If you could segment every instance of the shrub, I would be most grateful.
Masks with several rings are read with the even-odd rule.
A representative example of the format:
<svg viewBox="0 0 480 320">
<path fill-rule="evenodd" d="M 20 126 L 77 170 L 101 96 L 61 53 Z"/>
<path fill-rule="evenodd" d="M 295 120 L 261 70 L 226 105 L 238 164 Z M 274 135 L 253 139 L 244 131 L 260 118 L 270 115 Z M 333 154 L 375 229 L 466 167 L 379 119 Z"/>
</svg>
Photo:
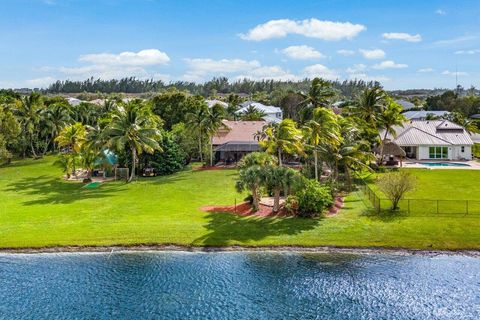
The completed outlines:
<svg viewBox="0 0 480 320">
<path fill-rule="evenodd" d="M 183 169 L 186 163 L 186 159 L 187 155 L 176 141 L 174 135 L 168 132 L 164 132 L 162 136 L 161 146 L 163 151 L 155 151 L 154 155 L 146 154 L 142 154 L 142 160 L 149 166 L 153 167 L 159 175 L 166 175 L 174 173 Z"/>
<path fill-rule="evenodd" d="M 380 190 L 385 194 L 392 204 L 391 209 L 392 211 L 398 209 L 398 205 L 399 201 L 403 198 L 406 193 L 414 190 L 416 184 L 416 180 L 414 176 L 410 173 L 405 171 L 399 171 L 397 172 L 391 172 L 383 174 L 377 178 L 377 185 Z"/>
<path fill-rule="evenodd" d="M 318 214 L 322 213 L 322 211 L 333 204 L 333 198 L 331 194 L 331 189 L 327 186 L 322 186 L 317 180 L 309 179 L 311 180 L 306 180 L 303 189 L 299 191 L 296 195 L 298 199 L 298 215 L 305 217 L 312 217 Z"/>
<path fill-rule="evenodd" d="M 293 195 L 290 195 L 286 198 L 284 207 L 288 214 L 293 215 L 297 215 L 298 213 L 299 206 L 298 197 Z"/>
</svg>

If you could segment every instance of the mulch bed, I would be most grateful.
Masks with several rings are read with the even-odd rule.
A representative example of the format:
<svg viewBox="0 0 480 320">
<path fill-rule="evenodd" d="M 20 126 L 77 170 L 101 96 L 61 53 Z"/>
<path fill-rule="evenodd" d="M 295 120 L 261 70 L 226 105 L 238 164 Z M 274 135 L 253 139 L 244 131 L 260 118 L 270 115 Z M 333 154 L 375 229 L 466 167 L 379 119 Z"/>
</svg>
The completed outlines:
<svg viewBox="0 0 480 320">
<path fill-rule="evenodd" d="M 247 216 L 270 217 L 284 217 L 289 215 L 282 207 L 278 213 L 272 213 L 272 207 L 262 204 L 260 204 L 258 212 L 252 212 L 251 206 L 248 202 L 244 202 L 237 205 L 221 206 L 205 206 L 200 209 L 205 212 L 220 213 L 230 213 L 235 214 L 241 216 Z M 344 206 L 344 198 L 339 196 L 335 198 L 335 202 L 329 210 L 326 216 L 333 216 L 339 213 L 340 209 Z"/>
<path fill-rule="evenodd" d="M 244 202 L 236 205 L 224 206 L 205 206 L 200 209 L 205 212 L 224 213 L 231 213 L 236 214 L 240 216 L 248 216 L 269 217 L 280 217 L 288 215 L 283 208 L 277 213 L 272 213 L 272 207 L 260 204 L 258 212 L 252 212 L 251 206 L 248 202 Z"/>
<path fill-rule="evenodd" d="M 334 198 L 336 199 L 335 200 L 334 203 L 330 208 L 326 216 L 333 216 L 337 214 L 344 205 L 344 197 L 338 196 Z"/>
</svg>

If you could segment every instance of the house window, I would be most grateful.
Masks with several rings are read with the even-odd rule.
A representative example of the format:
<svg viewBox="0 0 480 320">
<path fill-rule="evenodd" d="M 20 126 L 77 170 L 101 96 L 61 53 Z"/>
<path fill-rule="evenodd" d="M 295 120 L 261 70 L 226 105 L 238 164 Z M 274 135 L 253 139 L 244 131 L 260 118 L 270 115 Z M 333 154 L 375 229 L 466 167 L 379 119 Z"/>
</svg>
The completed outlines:
<svg viewBox="0 0 480 320">
<path fill-rule="evenodd" d="M 464 153 L 465 151 L 465 147 L 463 146 L 461 146 L 461 152 Z"/>
<path fill-rule="evenodd" d="M 447 159 L 448 157 L 448 147 L 429 147 L 429 158 L 432 159 Z"/>
</svg>

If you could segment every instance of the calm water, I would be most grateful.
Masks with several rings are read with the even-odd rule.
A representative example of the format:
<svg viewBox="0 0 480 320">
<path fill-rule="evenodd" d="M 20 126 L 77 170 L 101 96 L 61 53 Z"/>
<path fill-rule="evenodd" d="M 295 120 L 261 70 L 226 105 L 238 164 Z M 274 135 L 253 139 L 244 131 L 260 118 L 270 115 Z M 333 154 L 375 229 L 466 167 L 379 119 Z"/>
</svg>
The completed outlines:
<svg viewBox="0 0 480 320">
<path fill-rule="evenodd" d="M 249 319 L 480 319 L 480 258 L 453 256 L 424 257 L 380 254 L 362 255 L 357 254 L 281 253 L 125 253 L 108 254 L 68 254 L 0 255 L 0 318 L 7 319 Z"/>
</svg>

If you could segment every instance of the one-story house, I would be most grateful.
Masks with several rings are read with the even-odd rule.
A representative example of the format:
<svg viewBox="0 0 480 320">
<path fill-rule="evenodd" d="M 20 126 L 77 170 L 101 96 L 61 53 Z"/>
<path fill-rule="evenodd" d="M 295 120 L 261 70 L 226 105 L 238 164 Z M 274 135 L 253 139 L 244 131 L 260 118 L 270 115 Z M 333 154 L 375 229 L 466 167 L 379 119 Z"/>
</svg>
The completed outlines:
<svg viewBox="0 0 480 320">
<path fill-rule="evenodd" d="M 237 115 L 241 115 L 243 113 L 251 106 L 252 106 L 256 109 L 266 114 L 263 118 L 263 119 L 268 122 L 278 123 L 282 121 L 283 117 L 283 113 L 281 108 L 274 106 L 268 106 L 258 102 L 252 101 L 247 101 L 240 104 L 240 108 L 236 113 Z"/>
<path fill-rule="evenodd" d="M 218 104 L 219 105 L 226 109 L 229 106 L 228 103 L 224 102 L 220 100 L 215 99 L 211 100 L 208 99 L 204 101 L 207 103 L 207 104 L 209 108 L 212 108 L 213 106 Z"/>
<path fill-rule="evenodd" d="M 403 99 L 395 100 L 395 102 L 401 106 L 404 111 L 406 111 L 417 108 L 414 104 L 409 101 Z"/>
<path fill-rule="evenodd" d="M 422 110 L 418 111 L 407 111 L 403 113 L 403 114 L 407 120 L 427 120 L 427 117 L 442 118 L 449 115 L 450 112 L 446 111 L 427 111 Z"/>
<path fill-rule="evenodd" d="M 251 152 L 260 151 L 259 139 L 258 139 L 257 135 L 267 123 L 266 121 L 237 121 L 223 120 L 221 126 L 212 140 L 213 147 L 215 154 L 215 163 L 233 164 L 238 162 L 243 156 Z"/>
<path fill-rule="evenodd" d="M 473 142 L 469 133 L 461 126 L 447 120 L 426 120 L 422 121 L 414 120 L 405 123 L 403 127 L 397 125 L 392 129 L 396 132 L 396 136 L 392 136 L 391 134 L 387 134 L 386 141 L 392 141 L 406 151 L 406 158 L 420 160 L 431 160 L 435 159 L 444 160 L 472 160 L 472 148 Z M 381 132 L 382 138 L 385 132 Z"/>
</svg>

